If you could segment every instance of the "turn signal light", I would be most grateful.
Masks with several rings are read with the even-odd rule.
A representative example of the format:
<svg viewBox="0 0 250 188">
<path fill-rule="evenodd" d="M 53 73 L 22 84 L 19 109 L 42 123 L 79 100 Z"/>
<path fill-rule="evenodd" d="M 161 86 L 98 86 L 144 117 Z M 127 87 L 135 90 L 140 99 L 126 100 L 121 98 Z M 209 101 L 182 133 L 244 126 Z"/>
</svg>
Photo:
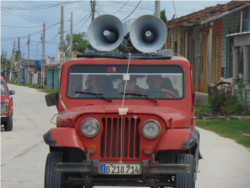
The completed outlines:
<svg viewBox="0 0 250 188">
<path fill-rule="evenodd" d="M 87 152 L 91 155 L 95 153 L 96 151 L 96 146 L 93 144 L 91 144 L 87 146 Z"/>
<path fill-rule="evenodd" d="M 147 155 L 151 155 L 153 152 L 153 147 L 150 145 L 145 145 L 143 149 L 146 156 Z"/>
</svg>

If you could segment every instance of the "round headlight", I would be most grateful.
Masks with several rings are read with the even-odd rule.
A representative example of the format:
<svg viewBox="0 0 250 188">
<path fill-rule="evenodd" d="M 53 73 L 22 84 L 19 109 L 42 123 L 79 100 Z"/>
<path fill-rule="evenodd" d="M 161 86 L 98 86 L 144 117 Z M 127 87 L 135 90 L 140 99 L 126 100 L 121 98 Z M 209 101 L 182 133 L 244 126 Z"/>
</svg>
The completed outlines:
<svg viewBox="0 0 250 188">
<path fill-rule="evenodd" d="M 96 119 L 92 118 L 89 118 L 85 119 L 81 124 L 81 128 L 80 126 L 82 134 L 87 137 L 93 137 L 98 134 L 99 130 L 100 130 L 100 126 L 98 121 Z"/>
<path fill-rule="evenodd" d="M 1 107 L 1 112 L 6 112 L 7 110 L 8 109 L 4 106 Z"/>
<path fill-rule="evenodd" d="M 146 138 L 150 139 L 154 139 L 159 136 L 159 135 L 161 131 L 161 127 L 160 125 L 157 121 L 153 120 L 147 120 L 142 126 L 142 133 Z"/>
</svg>

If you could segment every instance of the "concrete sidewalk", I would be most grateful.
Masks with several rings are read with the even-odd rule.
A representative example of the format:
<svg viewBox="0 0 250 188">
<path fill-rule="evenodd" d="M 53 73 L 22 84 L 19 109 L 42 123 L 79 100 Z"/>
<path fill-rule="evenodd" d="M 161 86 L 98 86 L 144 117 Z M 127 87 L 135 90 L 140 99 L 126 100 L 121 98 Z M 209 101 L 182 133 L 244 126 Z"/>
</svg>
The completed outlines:
<svg viewBox="0 0 250 188">
<path fill-rule="evenodd" d="M 201 147 L 200 149 L 204 159 L 200 160 L 199 167 L 200 173 L 198 173 L 198 178 L 196 182 L 196 188 L 250 188 L 250 148 L 247 148 L 238 144 L 233 140 L 221 137 L 213 132 L 198 128 L 200 132 L 201 138 Z"/>
</svg>

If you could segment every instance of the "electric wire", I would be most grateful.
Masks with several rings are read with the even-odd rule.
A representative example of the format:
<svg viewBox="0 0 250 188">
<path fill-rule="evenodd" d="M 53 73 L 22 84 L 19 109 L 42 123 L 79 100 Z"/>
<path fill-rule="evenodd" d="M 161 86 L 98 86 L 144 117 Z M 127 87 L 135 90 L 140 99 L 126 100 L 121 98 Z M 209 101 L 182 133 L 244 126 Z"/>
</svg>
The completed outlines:
<svg viewBox="0 0 250 188">
<path fill-rule="evenodd" d="M 121 10 L 129 1 L 129 0 L 125 2 L 122 6 L 123 7 L 121 7 L 116 11 L 113 13 L 111 14 L 114 14 Z"/>
<path fill-rule="evenodd" d="M 131 13 L 132 15 L 133 13 L 139 5 L 141 2 L 141 0 L 140 0 L 136 7 L 134 9 L 127 17 L 122 20 L 123 21 L 127 19 L 129 16 L 130 18 Z"/>
</svg>

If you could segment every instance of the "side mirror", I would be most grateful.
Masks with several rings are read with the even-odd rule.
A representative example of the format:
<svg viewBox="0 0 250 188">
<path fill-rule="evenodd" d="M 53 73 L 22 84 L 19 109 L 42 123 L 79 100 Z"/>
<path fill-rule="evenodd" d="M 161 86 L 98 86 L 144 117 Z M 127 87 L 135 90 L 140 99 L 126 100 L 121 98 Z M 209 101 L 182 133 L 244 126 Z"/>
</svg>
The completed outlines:
<svg viewBox="0 0 250 188">
<path fill-rule="evenodd" d="M 194 97 L 194 105 L 202 106 L 206 106 L 208 102 L 208 94 L 200 92 L 195 92 L 193 93 Z"/>
<path fill-rule="evenodd" d="M 10 90 L 9 93 L 9 95 L 14 95 L 15 93 L 15 91 L 14 90 Z"/>
<path fill-rule="evenodd" d="M 53 92 L 53 93 L 46 94 L 45 97 L 46 103 L 48 107 L 52 106 L 57 105 L 58 97 L 58 93 L 57 92 Z"/>
</svg>

